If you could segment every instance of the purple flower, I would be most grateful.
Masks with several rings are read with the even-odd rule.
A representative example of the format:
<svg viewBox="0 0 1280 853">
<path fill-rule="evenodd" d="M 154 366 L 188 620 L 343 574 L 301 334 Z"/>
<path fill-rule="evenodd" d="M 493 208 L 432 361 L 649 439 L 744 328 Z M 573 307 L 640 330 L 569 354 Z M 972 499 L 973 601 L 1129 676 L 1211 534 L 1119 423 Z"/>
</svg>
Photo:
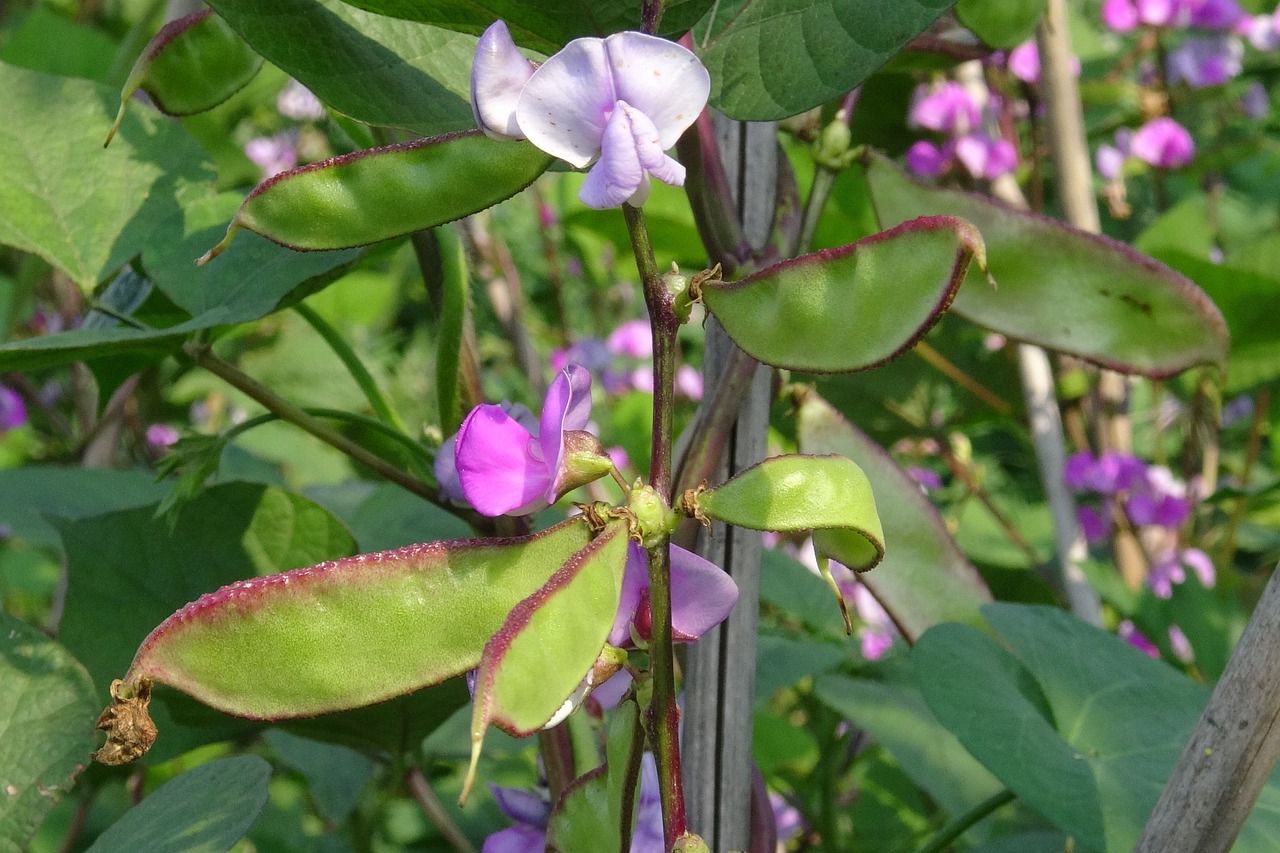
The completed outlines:
<svg viewBox="0 0 1280 853">
<path fill-rule="evenodd" d="M 908 118 L 908 124 L 913 127 L 921 127 L 940 132 L 961 134 L 969 132 L 977 127 L 980 121 L 980 111 L 979 106 L 961 84 L 951 81 L 946 81 L 931 87 L 921 85 L 915 91 Z"/>
<path fill-rule="evenodd" d="M 148 427 L 145 434 L 146 443 L 153 452 L 162 452 L 177 442 L 180 436 L 177 429 L 167 424 L 156 423 Z"/>
<path fill-rule="evenodd" d="M 779 845 L 784 845 L 800 834 L 806 828 L 806 824 L 801 813 L 780 794 L 771 791 L 769 795 L 770 805 L 773 812 L 775 826 Z"/>
<path fill-rule="evenodd" d="M 606 38 L 576 38 L 535 70 L 516 49 L 505 25 L 499 20 L 484 33 L 478 45 L 471 86 L 473 106 L 479 125 L 496 138 L 525 138 L 542 150 L 581 169 L 593 163 L 578 197 L 590 207 L 603 209 L 629 203 L 639 207 L 648 196 L 651 176 L 671 185 L 683 185 L 686 169 L 665 153 L 702 112 L 710 90 L 710 76 L 692 51 L 664 39 L 636 32 L 617 33 Z"/>
<path fill-rule="evenodd" d="M 611 366 L 612 354 L 605 342 L 597 338 L 585 338 L 571 344 L 567 349 L 554 349 L 550 355 L 551 369 L 557 372 L 564 370 L 569 364 L 579 364 L 594 374 L 601 374 Z"/>
<path fill-rule="evenodd" d="M 433 464 L 433 471 L 440 489 L 441 496 L 456 503 L 467 503 L 458 474 L 456 459 L 456 447 L 458 435 L 456 433 L 443 441 Z M 505 401 L 499 405 L 508 415 L 519 423 L 530 434 L 536 433 L 539 427 L 538 420 L 526 406 Z"/>
<path fill-rule="evenodd" d="M 1237 31 L 1244 35 L 1252 46 L 1261 51 L 1271 51 L 1280 47 L 1280 32 L 1277 28 L 1277 21 L 1274 15 L 1259 15 L 1251 18 L 1243 24 L 1237 27 Z"/>
<path fill-rule="evenodd" d="M 843 569 L 851 579 L 847 582 L 840 584 L 842 590 L 852 601 L 854 609 L 864 624 L 859 630 L 859 635 L 862 654 L 865 659 L 873 661 L 882 657 L 892 646 L 898 633 L 889 615 L 864 584 L 858 582 L 851 571 L 844 566 L 833 562 L 830 566 L 834 577 L 840 578 L 836 569 Z"/>
<path fill-rule="evenodd" d="M 1196 0 L 1136 0 L 1136 5 L 1138 16 L 1141 22 L 1150 26 L 1163 27 L 1184 27 L 1190 22 L 1193 4 Z"/>
<path fill-rule="evenodd" d="M 1120 178 L 1126 158 L 1126 155 L 1113 145 L 1105 143 L 1099 146 L 1095 159 L 1095 165 L 1099 174 L 1107 181 L 1114 181 Z"/>
<path fill-rule="evenodd" d="M 296 166 L 298 157 L 293 136 L 286 131 L 270 137 L 255 137 L 245 143 L 244 152 L 247 158 L 260 168 L 265 179 Z"/>
<path fill-rule="evenodd" d="M 957 157 L 974 178 L 991 180 L 1014 171 L 1017 165 L 1017 151 L 1009 141 L 1002 139 L 996 140 L 978 131 L 959 138 L 955 143 L 955 153 Z"/>
<path fill-rule="evenodd" d="M 1149 493 L 1139 493 L 1131 496 L 1126 503 L 1126 512 L 1131 521 L 1138 526 L 1155 525 L 1172 528 L 1178 527 L 1190 516 L 1190 504 L 1184 499 L 1170 495 L 1160 495 Z"/>
<path fill-rule="evenodd" d="M 609 352 L 623 356 L 640 359 L 650 358 L 652 354 L 652 332 L 648 320 L 631 320 L 623 323 L 612 332 L 606 340 L 606 346 Z"/>
<path fill-rule="evenodd" d="M 673 639 L 677 642 L 692 642 L 726 618 L 735 604 L 738 593 L 736 584 L 728 574 L 713 564 L 687 550 L 672 545 L 670 554 L 672 618 Z M 651 624 L 648 593 L 649 589 L 648 565 L 646 551 L 637 543 L 631 541 L 624 573 L 619 609 L 608 639 L 611 646 L 632 647 L 632 625 L 642 638 L 647 638 Z"/>
<path fill-rule="evenodd" d="M 1064 466 L 1064 480 L 1069 487 L 1078 491 L 1088 490 L 1107 495 L 1130 489 L 1136 484 L 1144 483 L 1148 472 L 1145 463 L 1131 455 L 1113 452 L 1108 452 L 1095 459 L 1087 450 L 1070 456 Z"/>
<path fill-rule="evenodd" d="M 1012 74 L 1019 79 L 1029 84 L 1034 84 L 1039 82 L 1041 65 L 1036 41 L 1030 40 L 1019 45 L 1011 50 L 1007 58 L 1007 67 Z M 1079 76 L 1081 68 L 1078 57 L 1071 55 L 1071 67 L 1073 75 Z"/>
<path fill-rule="evenodd" d="M 1169 641 L 1175 657 L 1184 664 L 1190 664 L 1195 658 L 1194 651 L 1189 640 L 1179 626 L 1175 624 L 1169 626 L 1168 631 Z"/>
<path fill-rule="evenodd" d="M 930 489 L 937 489 L 942 487 L 942 481 L 940 476 L 935 472 L 929 469 L 914 465 L 906 468 L 906 472 L 910 478 L 920 485 L 921 489 L 927 493 Z"/>
<path fill-rule="evenodd" d="M 1242 112 L 1250 118 L 1255 119 L 1265 119 L 1269 113 L 1271 106 L 1270 97 L 1264 85 L 1256 80 L 1251 82 L 1249 87 L 1241 98 L 1240 105 Z"/>
<path fill-rule="evenodd" d="M 1150 120 L 1135 132 L 1132 141 L 1131 151 L 1134 156 L 1155 167 L 1165 169 L 1179 168 L 1188 164 L 1194 156 L 1194 143 L 1189 132 L 1172 118 L 1162 116 Z"/>
<path fill-rule="evenodd" d="M 952 157 L 952 153 L 949 144 L 941 148 L 933 143 L 925 140 L 921 140 L 914 143 L 905 154 L 905 161 L 908 168 L 912 173 L 924 177 L 936 177 L 948 170 Z"/>
<path fill-rule="evenodd" d="M 1160 654 L 1154 644 L 1139 631 L 1132 621 L 1125 619 L 1117 627 L 1118 636 L 1136 648 L 1153 658 L 1159 658 Z"/>
<path fill-rule="evenodd" d="M 570 365 L 559 373 L 545 396 L 537 434 L 499 405 L 485 404 L 476 407 L 463 422 L 456 439 L 455 460 L 460 488 L 467 501 L 482 515 L 527 514 L 546 507 L 569 490 L 606 474 L 612 464 L 595 437 L 583 432 L 590 415 L 590 373 L 579 365 Z"/>
<path fill-rule="evenodd" d="M 1171 598 L 1173 586 L 1183 583 L 1186 579 L 1185 568 L 1190 567 L 1196 574 L 1202 585 L 1207 588 L 1213 587 L 1216 581 L 1216 573 L 1211 560 L 1204 552 L 1198 549 L 1190 548 L 1180 550 L 1171 548 L 1159 555 L 1153 562 L 1147 578 L 1148 585 L 1156 596 L 1165 599 Z"/>
<path fill-rule="evenodd" d="M 21 426 L 27 422 L 27 411 L 22 397 L 13 390 L 0 385 L 0 434 Z"/>
<path fill-rule="evenodd" d="M 1241 74 L 1244 48 L 1238 38 L 1217 34 L 1188 37 L 1177 47 L 1169 53 L 1167 63 L 1171 83 L 1185 82 L 1192 90 L 1224 84 Z"/>
<path fill-rule="evenodd" d="M 655 385 L 655 378 L 652 368 L 648 366 L 641 366 L 632 371 L 629 378 L 629 384 L 635 390 L 649 393 L 653 393 Z"/>
<path fill-rule="evenodd" d="M 277 109 L 280 114 L 295 121 L 315 121 L 325 116 L 325 110 L 323 105 L 317 97 L 307 88 L 296 80 L 291 79 L 281 91 L 277 98 Z"/>
<path fill-rule="evenodd" d="M 1077 518 L 1088 543 L 1096 543 L 1105 540 L 1110 532 L 1110 523 L 1100 510 L 1088 505 L 1083 505 L 1077 508 Z"/>
<path fill-rule="evenodd" d="M 1235 0 L 1193 0 L 1190 19 L 1190 26 L 1203 29 L 1226 31 L 1232 30 L 1246 18 L 1245 13 Z"/>
</svg>

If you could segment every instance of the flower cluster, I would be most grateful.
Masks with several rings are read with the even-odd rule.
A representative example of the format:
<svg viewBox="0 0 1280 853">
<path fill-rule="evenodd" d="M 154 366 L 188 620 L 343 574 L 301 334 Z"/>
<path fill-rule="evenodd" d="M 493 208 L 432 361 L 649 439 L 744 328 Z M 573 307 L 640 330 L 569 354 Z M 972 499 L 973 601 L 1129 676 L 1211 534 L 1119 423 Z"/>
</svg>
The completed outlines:
<svg viewBox="0 0 1280 853">
<path fill-rule="evenodd" d="M 506 25 L 498 20 L 485 31 L 478 43 L 471 78 L 471 98 L 477 124 L 495 139 L 526 139 L 541 150 L 580 168 L 592 166 L 578 196 L 588 206 L 602 210 L 626 203 L 640 207 L 649 193 L 651 176 L 674 186 L 683 185 L 685 168 L 665 153 L 702 112 L 710 91 L 710 76 L 692 51 L 667 40 L 637 32 L 621 32 L 605 38 L 577 38 L 538 67 L 517 50 Z"/>
<path fill-rule="evenodd" d="M 553 350 L 550 359 L 553 370 L 559 370 L 571 362 L 584 366 L 597 378 L 606 394 L 617 395 L 633 390 L 652 393 L 654 389 L 654 374 L 649 362 L 652 356 L 652 335 L 648 321 L 630 320 L 621 324 L 606 339 L 586 338 L 575 342 L 566 348 Z M 674 379 L 675 390 L 677 394 L 695 402 L 701 400 L 704 388 L 701 373 L 690 365 L 682 364 L 677 368 Z"/>
<path fill-rule="evenodd" d="M 1079 493 L 1092 495 L 1096 502 L 1081 505 L 1077 511 L 1080 524 L 1090 542 L 1101 542 L 1110 535 L 1113 520 L 1119 512 L 1136 531 L 1152 562 L 1146 581 L 1154 593 L 1161 598 L 1171 598 L 1173 586 L 1186 581 L 1186 569 L 1190 568 L 1207 588 L 1213 586 L 1216 576 L 1212 561 L 1202 550 L 1179 545 L 1178 530 L 1190 517 L 1192 504 L 1186 485 L 1175 479 L 1167 467 L 1151 466 L 1129 454 L 1109 452 L 1097 457 L 1086 451 L 1071 456 L 1065 465 L 1064 478 L 1068 486 Z"/>
<path fill-rule="evenodd" d="M 908 118 L 910 127 L 932 131 L 943 136 L 942 140 L 920 140 L 913 144 L 906 153 L 906 165 L 917 175 L 932 177 L 943 175 L 959 164 L 975 178 L 989 180 L 1011 172 L 1017 167 L 1017 150 L 1008 140 L 991 136 L 983 128 L 983 118 L 987 109 L 997 107 L 996 95 L 986 91 L 976 95 L 956 81 L 942 80 L 918 87 L 914 94 Z"/>
</svg>

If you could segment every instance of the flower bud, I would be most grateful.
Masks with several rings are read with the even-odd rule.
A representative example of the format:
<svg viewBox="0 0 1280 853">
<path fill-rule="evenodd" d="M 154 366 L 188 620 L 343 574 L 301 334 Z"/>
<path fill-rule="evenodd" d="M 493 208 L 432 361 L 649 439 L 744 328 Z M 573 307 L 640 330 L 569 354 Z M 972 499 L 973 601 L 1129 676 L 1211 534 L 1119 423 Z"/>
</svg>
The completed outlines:
<svg viewBox="0 0 1280 853">
<path fill-rule="evenodd" d="M 632 491 L 628 501 L 628 507 L 634 515 L 639 526 L 642 546 L 649 547 L 655 543 L 658 537 L 670 531 L 674 525 L 675 517 L 667 503 L 652 486 L 644 485 Z"/>
<path fill-rule="evenodd" d="M 583 430 L 566 430 L 563 437 L 563 454 L 560 468 L 556 475 L 553 488 L 557 496 L 563 495 L 572 490 L 607 475 L 613 469 L 613 461 L 596 436 Z"/>
</svg>

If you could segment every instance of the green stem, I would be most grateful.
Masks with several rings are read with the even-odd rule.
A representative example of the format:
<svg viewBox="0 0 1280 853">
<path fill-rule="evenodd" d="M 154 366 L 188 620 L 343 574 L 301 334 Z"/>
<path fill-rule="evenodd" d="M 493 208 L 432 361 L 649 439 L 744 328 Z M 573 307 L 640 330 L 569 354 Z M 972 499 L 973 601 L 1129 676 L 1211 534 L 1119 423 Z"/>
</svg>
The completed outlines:
<svg viewBox="0 0 1280 853">
<path fill-rule="evenodd" d="M 974 825 L 1001 807 L 1016 799 L 1016 794 L 1006 789 L 982 802 L 944 828 L 922 849 L 919 853 L 941 853 L 953 842 Z"/>
<path fill-rule="evenodd" d="M 295 425 L 405 489 L 435 504 L 445 506 L 442 502 L 437 488 L 419 480 L 359 445 L 328 424 L 309 414 L 300 407 L 282 398 L 270 389 L 217 356 L 209 348 L 189 343 L 184 349 L 197 365 L 209 371 L 250 397 L 280 418 Z"/>
<path fill-rule="evenodd" d="M 313 309 L 304 303 L 298 303 L 292 307 L 324 340 L 339 358 L 362 391 L 380 421 L 406 435 L 408 430 L 402 420 L 392 409 L 370 373 L 345 338 L 329 323 Z"/>
<path fill-rule="evenodd" d="M 649 712 L 649 727 L 658 770 L 667 850 L 687 831 L 678 736 L 679 711 L 676 702 L 671 618 L 669 536 L 663 536 L 648 552 L 650 606 L 652 617 L 650 656 L 653 681 L 653 699 Z M 623 210 L 644 292 L 653 334 L 654 399 L 651 465 L 649 483 L 664 500 L 670 501 L 676 338 L 679 322 L 673 310 L 673 297 L 661 280 L 643 214 L 639 209 L 623 204 Z"/>
<path fill-rule="evenodd" d="M 476 853 L 475 848 L 451 817 L 431 787 L 422 770 L 418 767 L 413 767 L 406 775 L 405 781 L 412 795 L 428 819 L 457 853 Z"/>
<path fill-rule="evenodd" d="M 303 412 L 314 417 L 347 422 L 370 429 L 394 441 L 407 450 L 428 467 L 432 465 L 434 460 L 429 451 L 404 434 L 382 422 L 366 416 L 341 410 L 321 407 L 300 407 Z M 246 420 L 231 427 L 223 434 L 223 439 L 228 441 L 251 429 L 266 423 L 282 420 L 280 416 L 273 413 L 267 413 Z"/>
</svg>

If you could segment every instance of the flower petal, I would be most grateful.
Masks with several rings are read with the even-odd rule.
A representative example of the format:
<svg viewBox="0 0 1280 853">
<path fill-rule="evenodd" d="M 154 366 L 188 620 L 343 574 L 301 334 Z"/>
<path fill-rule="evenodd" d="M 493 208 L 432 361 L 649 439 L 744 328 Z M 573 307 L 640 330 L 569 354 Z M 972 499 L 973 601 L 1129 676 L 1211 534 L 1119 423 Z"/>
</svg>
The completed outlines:
<svg viewBox="0 0 1280 853">
<path fill-rule="evenodd" d="M 471 103 L 477 123 L 486 134 L 495 139 L 524 139 L 516 119 L 515 110 L 522 91 L 534 70 L 533 63 L 520 54 L 504 22 L 498 19 L 485 31 L 478 42 L 471 75 Z"/>
<path fill-rule="evenodd" d="M 579 198 L 588 206 L 597 209 L 606 209 L 618 206 L 632 197 L 640 187 L 645 174 L 636 145 L 630 117 L 626 111 L 620 107 L 614 109 L 607 123 L 602 139 L 602 152 L 600 158 L 591 169 L 579 192 Z"/>
<path fill-rule="evenodd" d="M 581 430 L 585 428 L 590 417 L 591 403 L 591 375 L 587 369 L 577 364 L 568 364 L 553 380 L 544 399 L 539 428 L 539 445 L 547 476 L 544 488 L 550 487 L 561 467 L 564 451 L 564 433 L 569 430 Z M 545 499 L 553 501 L 554 497 L 548 494 Z"/>
<path fill-rule="evenodd" d="M 660 143 L 658 131 L 648 116 L 623 100 L 619 100 L 617 107 L 625 113 L 630 122 L 631 133 L 641 166 L 648 172 L 665 183 L 675 186 L 683 186 L 686 170 L 682 165 L 672 158 L 666 155 L 663 147 Z"/>
<path fill-rule="evenodd" d="M 516 118 L 520 129 L 536 147 L 579 168 L 584 167 L 599 154 L 607 120 L 617 100 L 603 40 L 596 38 L 582 38 L 572 41 L 537 69 L 525 85 L 516 107 Z"/>
<path fill-rule="evenodd" d="M 489 835 L 483 844 L 482 853 L 542 853 L 545 849 L 545 830 L 522 824 Z"/>
<path fill-rule="evenodd" d="M 617 99 L 623 100 L 646 115 L 657 129 L 660 148 L 664 150 L 673 147 L 680 136 L 696 119 L 706 105 L 710 89 L 709 74 L 696 55 L 679 44 L 657 37 L 637 32 L 623 32 L 609 36 L 604 42 Z"/>
<path fill-rule="evenodd" d="M 498 405 L 476 406 L 463 423 L 458 434 L 455 457 L 460 484 L 467 501 L 482 515 L 526 514 L 547 505 L 542 496 L 551 480 L 547 466 L 531 452 L 537 445 L 529 432 Z"/>
<path fill-rule="evenodd" d="M 490 788 L 499 807 L 506 816 L 515 822 L 541 828 L 546 826 L 551 810 L 550 804 L 533 792 L 518 788 L 504 787 L 489 783 Z"/>
<path fill-rule="evenodd" d="M 701 557 L 682 548 L 671 546 L 671 587 L 673 636 L 676 641 L 693 641 L 727 618 L 737 600 L 738 588 L 728 573 Z"/>
<path fill-rule="evenodd" d="M 627 561 L 625 566 L 619 605 L 614 624 L 607 640 L 608 644 L 624 648 L 633 647 L 631 636 L 630 627 L 640 602 L 643 591 L 648 588 L 648 575 L 647 560 L 643 549 L 638 543 L 632 542 L 628 545 Z"/>
</svg>

